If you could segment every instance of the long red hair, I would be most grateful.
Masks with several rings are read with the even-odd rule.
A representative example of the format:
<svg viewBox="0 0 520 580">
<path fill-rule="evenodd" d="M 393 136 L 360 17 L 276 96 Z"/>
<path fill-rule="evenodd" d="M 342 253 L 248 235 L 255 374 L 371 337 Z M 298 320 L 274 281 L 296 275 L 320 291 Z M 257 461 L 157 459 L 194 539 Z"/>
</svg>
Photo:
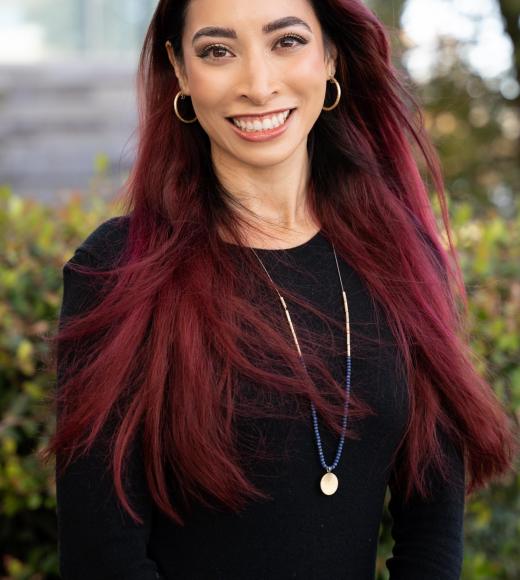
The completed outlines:
<svg viewBox="0 0 520 580">
<path fill-rule="evenodd" d="M 339 434 L 343 407 L 320 394 L 303 370 L 280 313 L 264 307 L 256 290 L 266 277 L 254 256 L 242 246 L 243 217 L 233 210 L 234 199 L 218 180 L 212 167 L 209 138 L 199 124 L 183 125 L 173 113 L 173 96 L 180 89 L 163 44 L 169 38 L 179 59 L 185 11 L 189 0 L 160 0 L 146 35 L 138 69 L 140 126 L 137 158 L 125 189 L 125 216 L 116 222 L 125 228 L 126 242 L 116 260 L 86 269 L 69 263 L 65 266 L 101 281 L 99 299 L 84 315 L 65 320 L 51 341 L 59 366 L 59 386 L 52 398 L 58 413 L 57 429 L 42 457 L 46 460 L 57 453 L 58 476 L 79 453 L 88 451 L 106 428 L 112 445 L 111 462 L 115 488 L 123 506 L 136 521 L 141 522 L 127 498 L 124 482 L 125 459 L 136 436 L 142 437 L 148 485 L 157 506 L 182 526 L 185 520 L 168 495 L 166 468 L 172 468 L 187 506 L 195 499 L 209 506 L 214 499 L 237 511 L 250 499 L 266 497 L 246 477 L 237 454 L 233 417 L 278 414 L 254 400 L 238 401 L 234 386 L 239 376 L 259 384 L 258 394 L 279 391 L 313 401 L 322 421 Z M 338 50 L 336 77 L 344 92 L 336 110 L 320 115 L 307 140 L 310 163 L 309 205 L 325 235 L 365 281 L 374 302 L 382 306 L 402 358 L 410 396 L 410 420 L 398 451 L 405 457 L 397 477 L 409 497 L 414 490 L 424 496 L 429 493 L 426 471 L 432 466 L 449 479 L 449 469 L 438 435 L 441 427 L 464 456 L 468 494 L 510 469 L 518 447 L 507 416 L 487 381 L 477 373 L 466 327 L 467 295 L 451 234 L 439 159 L 425 131 L 421 109 L 391 61 L 388 35 L 380 20 L 359 0 L 312 0 L 326 42 L 333 41 Z M 429 196 L 412 151 L 416 145 L 436 189 L 449 248 L 443 248 Z M 356 420 L 373 411 L 356 396 L 354 381 L 349 415 Z M 309 355 L 305 362 L 322 374 L 340 397 L 344 393 L 321 362 Z M 241 269 L 218 232 L 226 232 L 240 252 Z M 302 351 L 312 353 L 313 336 L 301 333 Z M 286 297 L 305 305 L 303 301 L 283 290 Z"/>
</svg>

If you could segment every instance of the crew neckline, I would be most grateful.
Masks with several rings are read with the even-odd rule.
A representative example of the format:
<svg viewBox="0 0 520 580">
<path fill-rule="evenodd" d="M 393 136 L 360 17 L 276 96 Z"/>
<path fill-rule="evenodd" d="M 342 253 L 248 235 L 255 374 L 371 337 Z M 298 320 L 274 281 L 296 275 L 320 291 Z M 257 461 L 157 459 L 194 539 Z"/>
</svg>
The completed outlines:
<svg viewBox="0 0 520 580">
<path fill-rule="evenodd" d="M 246 248 L 258 252 L 267 254 L 271 253 L 290 252 L 296 252 L 300 250 L 305 248 L 310 245 L 319 237 L 322 232 L 322 228 L 320 228 L 313 236 L 306 241 L 298 245 L 287 248 L 259 248 L 246 246 Z M 225 245 L 232 246 L 238 248 L 238 245 L 231 242 L 224 241 Z"/>
</svg>

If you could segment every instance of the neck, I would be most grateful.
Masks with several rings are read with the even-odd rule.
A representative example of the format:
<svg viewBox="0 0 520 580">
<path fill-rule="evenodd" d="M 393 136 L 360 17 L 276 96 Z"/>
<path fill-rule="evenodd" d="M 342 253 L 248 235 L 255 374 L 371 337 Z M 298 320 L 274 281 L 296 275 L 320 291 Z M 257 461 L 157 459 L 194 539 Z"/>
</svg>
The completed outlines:
<svg viewBox="0 0 520 580">
<path fill-rule="evenodd" d="M 237 162 L 236 158 L 222 154 L 222 150 L 215 150 L 212 155 L 214 169 L 219 180 L 239 205 L 234 205 L 233 210 L 238 212 L 246 221 L 255 227 L 246 235 L 253 236 L 257 243 L 266 244 L 275 237 L 285 243 L 302 239 L 318 230 L 319 226 L 310 213 L 308 204 L 309 163 L 306 146 L 300 148 L 289 158 L 275 165 L 261 166 Z"/>
</svg>

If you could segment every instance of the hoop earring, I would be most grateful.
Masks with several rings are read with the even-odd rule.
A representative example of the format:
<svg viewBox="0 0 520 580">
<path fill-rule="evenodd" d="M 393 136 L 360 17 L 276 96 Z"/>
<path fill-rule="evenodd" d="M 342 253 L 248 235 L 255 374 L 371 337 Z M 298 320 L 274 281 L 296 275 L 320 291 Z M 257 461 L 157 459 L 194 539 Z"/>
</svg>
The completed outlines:
<svg viewBox="0 0 520 580">
<path fill-rule="evenodd" d="M 196 115 L 195 118 L 191 120 L 187 120 L 182 117 L 179 113 L 178 108 L 178 102 L 179 96 L 182 100 L 186 97 L 182 93 L 182 91 L 179 91 L 176 95 L 174 101 L 174 108 L 176 116 L 184 123 L 190 124 L 198 120 Z"/>
<path fill-rule="evenodd" d="M 330 111 L 336 108 L 340 100 L 341 96 L 341 88 L 339 83 L 334 76 L 333 76 L 328 79 L 328 81 L 335 83 L 337 91 L 337 96 L 335 101 L 332 106 L 328 107 L 323 106 L 323 110 L 326 111 Z"/>
</svg>

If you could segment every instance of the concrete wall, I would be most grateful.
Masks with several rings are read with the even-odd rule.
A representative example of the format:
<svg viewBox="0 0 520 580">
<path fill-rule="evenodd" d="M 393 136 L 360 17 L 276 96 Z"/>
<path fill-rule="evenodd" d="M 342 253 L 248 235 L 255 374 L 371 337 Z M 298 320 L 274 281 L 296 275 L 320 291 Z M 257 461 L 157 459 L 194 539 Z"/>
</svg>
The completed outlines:
<svg viewBox="0 0 520 580">
<path fill-rule="evenodd" d="M 9 184 L 17 194 L 25 197 L 30 196 L 53 204 L 71 189 L 87 190 L 94 174 L 96 155 L 106 155 L 110 161 L 109 188 L 115 191 L 123 181 L 135 155 L 136 106 L 134 89 L 136 64 L 121 63 L 117 64 L 70 62 L 63 63 L 47 63 L 41 64 L 0 66 L 0 184 Z"/>
</svg>

